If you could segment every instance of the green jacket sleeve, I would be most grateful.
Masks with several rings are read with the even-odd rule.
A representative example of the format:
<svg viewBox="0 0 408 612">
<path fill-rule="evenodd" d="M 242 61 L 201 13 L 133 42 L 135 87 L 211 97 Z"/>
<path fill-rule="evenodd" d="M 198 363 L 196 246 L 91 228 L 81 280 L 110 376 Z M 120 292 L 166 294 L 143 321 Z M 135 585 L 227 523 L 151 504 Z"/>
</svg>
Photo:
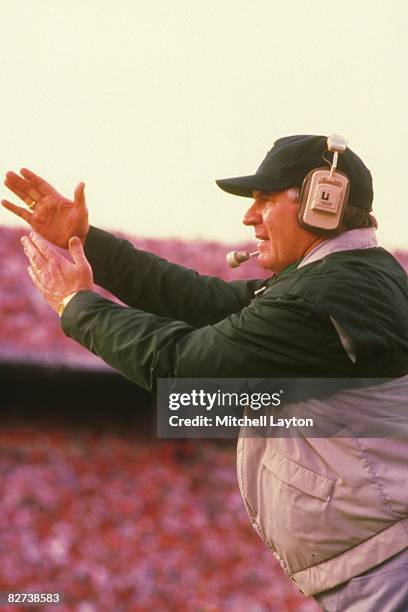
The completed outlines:
<svg viewBox="0 0 408 612">
<path fill-rule="evenodd" d="M 102 230 L 91 227 L 85 245 L 85 253 L 93 269 L 95 283 L 108 290 L 126 304 L 157 315 L 183 321 L 198 327 L 216 322 L 241 309 L 250 302 L 256 289 L 262 285 L 265 280 L 235 281 L 229 283 L 215 277 L 200 275 L 194 271 L 169 262 L 151 253 L 136 249 L 130 242 L 116 237 Z"/>
<path fill-rule="evenodd" d="M 155 391 L 157 378 L 187 378 L 292 377 L 347 376 L 350 372 L 350 362 L 340 346 L 338 337 L 328 317 L 315 306 L 293 296 L 272 299 L 267 296 L 254 299 L 249 306 L 213 325 L 197 328 L 182 321 L 172 320 L 139 310 L 118 305 L 92 292 L 80 291 L 68 304 L 62 316 L 62 324 L 65 334 L 76 340 L 125 376 L 146 389 Z"/>
</svg>

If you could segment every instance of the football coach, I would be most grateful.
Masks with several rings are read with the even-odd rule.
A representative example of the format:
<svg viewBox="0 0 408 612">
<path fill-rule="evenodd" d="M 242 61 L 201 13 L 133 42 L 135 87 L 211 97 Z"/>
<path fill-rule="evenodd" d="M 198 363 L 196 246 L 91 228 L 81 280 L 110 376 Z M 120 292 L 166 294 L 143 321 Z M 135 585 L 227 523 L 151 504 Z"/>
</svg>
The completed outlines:
<svg viewBox="0 0 408 612">
<path fill-rule="evenodd" d="M 22 239 L 32 281 L 61 319 L 63 331 L 129 379 L 154 392 L 158 378 L 383 378 L 383 384 L 348 392 L 346 400 L 361 412 L 375 405 L 379 418 L 387 416 L 387 405 L 406 406 L 408 394 L 408 294 L 406 273 L 390 253 L 376 244 L 376 221 L 371 212 L 373 196 L 372 177 L 364 163 L 340 138 L 309 135 L 283 137 L 276 141 L 254 174 L 216 181 L 224 191 L 253 200 L 243 218 L 259 242 L 258 263 L 272 273 L 271 279 L 229 282 L 206 276 L 164 260 L 89 224 L 83 183 L 78 184 L 73 201 L 62 196 L 48 183 L 28 169 L 7 173 L 5 185 L 26 204 L 22 207 L 4 199 L 3 206 L 29 223 L 33 231 Z M 286 573 L 305 595 L 313 595 L 325 611 L 388 612 L 408 610 L 408 510 L 407 441 L 402 438 L 372 438 L 353 435 L 347 437 L 309 438 L 240 438 L 238 444 L 238 479 L 244 503 L 255 529 L 280 562 Z M 94 282 L 113 293 L 128 306 L 116 304 L 94 292 Z M 70 260 L 53 245 L 70 250 Z"/>
</svg>

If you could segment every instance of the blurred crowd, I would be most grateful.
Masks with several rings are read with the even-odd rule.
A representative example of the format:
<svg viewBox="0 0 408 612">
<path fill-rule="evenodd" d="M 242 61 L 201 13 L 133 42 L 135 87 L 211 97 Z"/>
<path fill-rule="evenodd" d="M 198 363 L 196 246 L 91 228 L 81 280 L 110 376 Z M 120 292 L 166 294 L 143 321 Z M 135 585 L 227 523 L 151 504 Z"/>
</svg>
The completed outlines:
<svg viewBox="0 0 408 612">
<path fill-rule="evenodd" d="M 62 593 L 64 605 L 30 608 L 71 612 L 129 611 L 254 612 L 315 612 L 319 609 L 312 600 L 303 598 L 291 584 L 272 555 L 254 532 L 244 510 L 236 481 L 234 445 L 227 441 L 144 441 L 133 435 L 96 434 L 90 430 L 64 431 L 22 428 L 2 428 L 0 439 L 0 471 L 3 491 L 0 518 L 0 591 L 13 590 Z"/>
<path fill-rule="evenodd" d="M 284 575 L 277 562 L 255 533 L 246 515 L 236 481 L 234 444 L 229 441 L 158 441 L 144 438 L 134 430 L 121 434 L 89 427 L 70 428 L 22 424 L 13 426 L 5 422 L 0 433 L 0 471 L 2 486 L 0 521 L 0 591 L 32 591 L 63 594 L 64 604 L 21 608 L 27 610 L 57 610 L 61 612 L 137 611 L 236 612 L 315 612 L 319 609 L 313 600 L 302 597 Z M 0 227 L 0 253 L 2 260 L 0 291 L 0 362 L 61 363 L 66 366 L 104 368 L 102 363 L 63 335 L 58 319 L 31 284 L 19 240 L 24 231 Z M 225 262 L 226 244 L 143 239 L 135 242 L 139 246 L 206 274 L 217 275 L 227 279 L 259 276 L 259 268 L 251 261 L 238 271 L 229 270 Z M 408 268 L 408 253 L 396 253 L 402 264 Z M 2 610 L 16 611 L 18 607 L 2 606 Z"/>
</svg>

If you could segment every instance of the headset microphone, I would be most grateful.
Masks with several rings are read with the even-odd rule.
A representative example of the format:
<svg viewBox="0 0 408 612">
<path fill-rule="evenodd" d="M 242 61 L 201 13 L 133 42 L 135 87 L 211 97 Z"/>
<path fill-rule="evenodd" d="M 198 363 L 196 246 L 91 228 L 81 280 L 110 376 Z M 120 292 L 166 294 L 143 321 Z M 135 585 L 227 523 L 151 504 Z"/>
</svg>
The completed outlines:
<svg viewBox="0 0 408 612">
<path fill-rule="evenodd" d="M 261 251 L 257 251 L 250 253 L 247 251 L 230 251 L 226 256 L 227 264 L 232 268 L 240 267 L 239 266 L 250 258 L 258 255 Z"/>
</svg>

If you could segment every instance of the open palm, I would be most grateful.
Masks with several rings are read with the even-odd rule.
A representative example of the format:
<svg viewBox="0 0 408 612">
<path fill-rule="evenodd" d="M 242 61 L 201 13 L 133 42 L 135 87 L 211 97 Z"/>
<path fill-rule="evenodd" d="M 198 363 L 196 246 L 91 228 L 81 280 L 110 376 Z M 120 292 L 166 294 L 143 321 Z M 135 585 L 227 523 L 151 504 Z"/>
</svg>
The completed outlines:
<svg viewBox="0 0 408 612">
<path fill-rule="evenodd" d="M 75 190 L 74 200 L 69 200 L 56 191 L 49 183 L 28 169 L 21 168 L 20 175 L 10 171 L 6 174 L 5 185 L 27 205 L 30 209 L 18 206 L 7 200 L 2 200 L 2 205 L 9 210 L 26 221 L 33 229 L 50 242 L 62 248 L 67 248 L 69 240 L 74 236 L 78 236 L 84 244 L 89 229 L 88 212 L 86 205 L 84 192 L 85 184 L 80 182 Z"/>
</svg>

